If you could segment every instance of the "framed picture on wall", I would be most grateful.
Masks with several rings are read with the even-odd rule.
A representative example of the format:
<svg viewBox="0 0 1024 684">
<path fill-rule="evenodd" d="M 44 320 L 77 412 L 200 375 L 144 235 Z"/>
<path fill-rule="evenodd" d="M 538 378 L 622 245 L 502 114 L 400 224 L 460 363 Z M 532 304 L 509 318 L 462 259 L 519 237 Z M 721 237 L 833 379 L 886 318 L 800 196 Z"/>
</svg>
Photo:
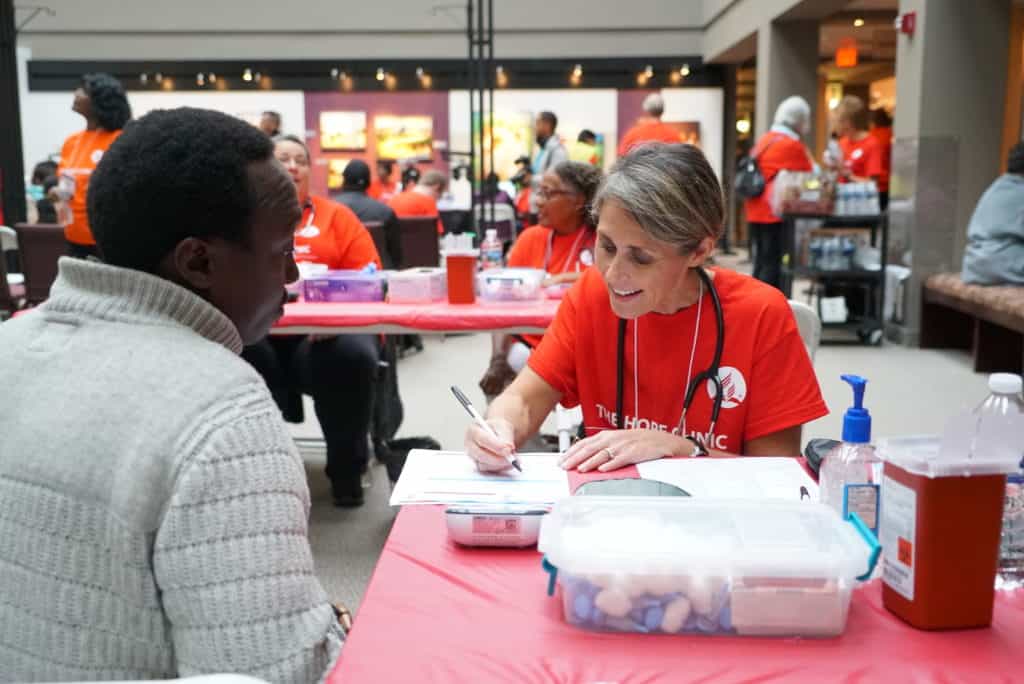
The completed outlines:
<svg viewBox="0 0 1024 684">
<path fill-rule="evenodd" d="M 665 121 L 664 123 L 675 128 L 680 132 L 681 142 L 701 147 L 701 133 L 699 121 Z"/>
<path fill-rule="evenodd" d="M 379 115 L 374 118 L 374 132 L 377 158 L 395 160 L 431 160 L 433 156 L 432 116 L 409 116 Z"/>
<path fill-rule="evenodd" d="M 330 158 L 327 164 L 327 186 L 328 190 L 339 190 L 343 184 L 343 172 L 350 160 L 346 158 Z"/>
<path fill-rule="evenodd" d="M 344 150 L 365 150 L 367 145 L 367 117 L 365 112 L 345 111 L 322 111 L 319 116 L 320 136 L 320 148 L 325 151 Z"/>
</svg>

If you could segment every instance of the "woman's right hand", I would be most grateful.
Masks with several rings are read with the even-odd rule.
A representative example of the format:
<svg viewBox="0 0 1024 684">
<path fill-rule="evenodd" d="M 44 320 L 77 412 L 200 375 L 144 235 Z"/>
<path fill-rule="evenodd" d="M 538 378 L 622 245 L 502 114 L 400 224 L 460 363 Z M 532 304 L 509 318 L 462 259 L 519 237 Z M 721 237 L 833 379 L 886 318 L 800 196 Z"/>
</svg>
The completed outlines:
<svg viewBox="0 0 1024 684">
<path fill-rule="evenodd" d="M 478 469 L 482 472 L 498 472 L 511 467 L 508 457 L 514 453 L 514 426 L 508 420 L 501 418 L 491 418 L 486 421 L 498 436 L 497 438 L 474 422 L 468 428 L 465 439 L 465 447 L 467 455 L 475 461 Z"/>
</svg>

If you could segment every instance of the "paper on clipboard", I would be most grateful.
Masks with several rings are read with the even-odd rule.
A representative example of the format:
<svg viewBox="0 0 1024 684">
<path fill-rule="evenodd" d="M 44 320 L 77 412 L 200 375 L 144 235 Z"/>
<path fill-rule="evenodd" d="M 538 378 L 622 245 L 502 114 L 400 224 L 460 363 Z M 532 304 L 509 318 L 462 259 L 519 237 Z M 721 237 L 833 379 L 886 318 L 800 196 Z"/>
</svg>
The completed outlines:
<svg viewBox="0 0 1024 684">
<path fill-rule="evenodd" d="M 791 458 L 757 457 L 725 458 L 662 459 L 640 463 L 637 468 L 642 478 L 662 481 L 682 488 L 694 497 L 706 498 L 800 500 L 800 487 L 805 487 L 812 501 L 819 501 L 819 488 L 798 462 Z"/>
<path fill-rule="evenodd" d="M 550 504 L 570 494 L 568 475 L 557 463 L 558 454 L 517 454 L 523 470 L 519 472 L 512 469 L 496 474 L 480 473 L 473 462 L 464 452 L 411 450 L 408 455 L 400 477 L 392 493 L 389 505 L 396 506 L 415 504 Z"/>
</svg>

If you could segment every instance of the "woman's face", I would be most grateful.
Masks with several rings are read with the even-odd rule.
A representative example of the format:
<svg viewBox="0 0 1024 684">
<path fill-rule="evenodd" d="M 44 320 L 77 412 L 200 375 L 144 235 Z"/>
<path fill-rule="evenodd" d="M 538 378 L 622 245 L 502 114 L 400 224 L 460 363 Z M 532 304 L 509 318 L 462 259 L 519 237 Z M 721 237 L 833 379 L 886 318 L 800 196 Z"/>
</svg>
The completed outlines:
<svg viewBox="0 0 1024 684">
<path fill-rule="evenodd" d="M 652 238 L 633 217 L 615 201 L 609 200 L 602 206 L 597 228 L 596 265 L 606 284 L 612 309 L 619 318 L 633 319 L 651 312 L 674 313 L 686 291 L 686 285 L 690 269 L 704 261 L 706 245 L 693 254 L 680 255 L 676 247 Z"/>
<path fill-rule="evenodd" d="M 74 92 L 72 110 L 86 118 L 92 117 L 92 103 L 89 96 L 83 87 L 78 87 Z"/>
<path fill-rule="evenodd" d="M 304 147 L 292 141 L 283 140 L 275 143 L 275 156 L 289 173 L 295 185 L 298 198 L 301 204 L 307 199 L 309 192 L 310 161 Z"/>
<path fill-rule="evenodd" d="M 540 224 L 551 228 L 560 234 L 568 234 L 577 230 L 582 223 L 582 213 L 585 203 L 583 195 L 564 181 L 553 171 L 547 171 L 542 178 L 537 193 L 538 220 Z"/>
<path fill-rule="evenodd" d="M 839 113 L 836 118 L 836 125 L 835 129 L 837 134 L 841 137 L 846 137 L 852 135 L 856 130 L 850 118 Z"/>
</svg>

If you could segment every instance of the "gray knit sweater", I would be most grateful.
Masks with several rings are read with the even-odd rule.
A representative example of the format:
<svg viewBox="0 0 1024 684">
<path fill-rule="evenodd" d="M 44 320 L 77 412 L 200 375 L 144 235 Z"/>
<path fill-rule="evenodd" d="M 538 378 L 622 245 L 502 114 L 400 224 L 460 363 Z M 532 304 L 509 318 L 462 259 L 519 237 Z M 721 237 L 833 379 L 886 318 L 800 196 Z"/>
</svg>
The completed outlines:
<svg viewBox="0 0 1024 684">
<path fill-rule="evenodd" d="M 307 536 L 309 497 L 302 463 L 261 377 L 237 356 L 242 343 L 232 322 L 201 298 L 157 276 L 64 257 L 49 301 L 33 312 L 0 325 L 0 681 L 150 679 L 218 672 L 248 674 L 273 682 L 317 682 L 337 659 L 343 638 L 315 572 Z"/>
</svg>

